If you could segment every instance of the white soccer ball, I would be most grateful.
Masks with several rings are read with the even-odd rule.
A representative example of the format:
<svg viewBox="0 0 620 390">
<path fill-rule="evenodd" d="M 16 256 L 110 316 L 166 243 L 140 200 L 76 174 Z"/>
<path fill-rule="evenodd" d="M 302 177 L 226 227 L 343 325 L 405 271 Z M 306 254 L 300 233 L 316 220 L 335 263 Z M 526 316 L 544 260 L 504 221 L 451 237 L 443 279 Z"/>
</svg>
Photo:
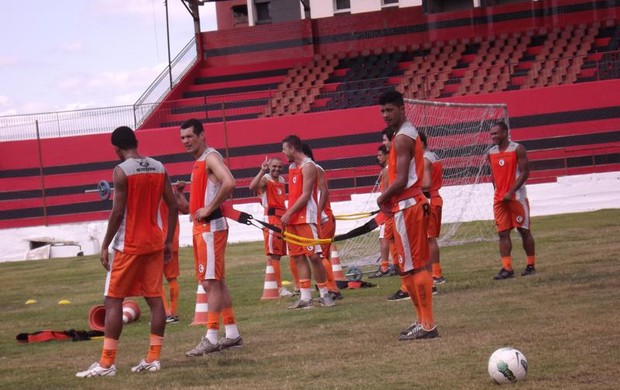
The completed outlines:
<svg viewBox="0 0 620 390">
<path fill-rule="evenodd" d="M 528 365 L 526 357 L 519 350 L 509 347 L 497 349 L 490 357 L 488 363 L 488 372 L 492 379 L 496 384 L 515 383 L 518 381 L 522 381 L 527 377 Z"/>
</svg>

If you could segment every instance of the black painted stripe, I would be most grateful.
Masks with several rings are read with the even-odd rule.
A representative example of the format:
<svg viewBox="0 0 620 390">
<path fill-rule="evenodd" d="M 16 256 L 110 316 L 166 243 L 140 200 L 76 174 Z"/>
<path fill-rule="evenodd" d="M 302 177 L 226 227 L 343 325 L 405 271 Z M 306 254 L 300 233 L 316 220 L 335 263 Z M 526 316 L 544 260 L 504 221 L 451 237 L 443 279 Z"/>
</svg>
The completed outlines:
<svg viewBox="0 0 620 390">
<path fill-rule="evenodd" d="M 229 75 L 198 77 L 194 80 L 196 84 L 201 84 L 220 83 L 225 82 L 246 80 L 250 79 L 272 77 L 279 76 L 283 76 L 287 74 L 290 68 L 281 68 L 277 69 L 273 69 L 267 70 L 233 74 Z"/>
<path fill-rule="evenodd" d="M 277 89 L 279 83 L 265 83 L 267 84 L 251 85 L 225 88 L 213 89 L 209 90 L 193 91 L 183 92 L 183 97 L 186 98 L 204 97 L 215 96 L 244 93 L 250 92 L 265 91 L 273 90 Z"/>
</svg>

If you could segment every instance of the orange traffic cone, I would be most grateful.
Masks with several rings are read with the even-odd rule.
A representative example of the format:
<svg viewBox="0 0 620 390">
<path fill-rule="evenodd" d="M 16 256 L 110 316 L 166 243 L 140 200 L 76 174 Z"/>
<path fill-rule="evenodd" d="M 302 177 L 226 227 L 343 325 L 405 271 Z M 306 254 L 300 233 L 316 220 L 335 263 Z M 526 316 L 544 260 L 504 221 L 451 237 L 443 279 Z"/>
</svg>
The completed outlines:
<svg viewBox="0 0 620 390">
<path fill-rule="evenodd" d="M 105 327 L 105 314 L 106 310 L 104 305 L 95 305 L 90 308 L 89 313 L 89 326 L 91 330 L 104 331 Z"/>
<path fill-rule="evenodd" d="M 336 281 L 343 281 L 347 280 L 343 271 L 341 263 L 339 258 L 339 254 L 336 245 L 332 243 L 331 248 L 331 254 L 330 259 L 331 261 L 333 274 Z"/>
<path fill-rule="evenodd" d="M 261 298 L 263 300 L 271 299 L 275 299 L 279 298 L 279 292 L 276 279 L 275 272 L 271 259 L 268 259 L 267 262 L 264 284 L 264 289 L 263 294 Z"/>
<path fill-rule="evenodd" d="M 127 300 L 123 302 L 122 308 L 123 322 L 125 324 L 136 321 L 139 319 L 141 313 L 139 305 L 135 301 Z"/>
<path fill-rule="evenodd" d="M 196 299 L 195 312 L 193 321 L 190 325 L 203 325 L 207 324 L 208 300 L 208 296 L 201 283 L 199 283 L 197 289 L 196 295 Z"/>
</svg>

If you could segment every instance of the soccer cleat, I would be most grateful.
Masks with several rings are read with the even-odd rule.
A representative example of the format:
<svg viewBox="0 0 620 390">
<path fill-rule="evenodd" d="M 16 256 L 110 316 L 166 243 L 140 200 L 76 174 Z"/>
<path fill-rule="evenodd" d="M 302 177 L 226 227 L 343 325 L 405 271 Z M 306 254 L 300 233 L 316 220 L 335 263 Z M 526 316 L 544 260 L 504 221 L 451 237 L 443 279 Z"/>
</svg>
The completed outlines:
<svg viewBox="0 0 620 390">
<path fill-rule="evenodd" d="M 400 333 L 401 335 L 405 335 L 410 332 L 415 328 L 421 325 L 416 321 L 415 321 L 407 328 Z"/>
<path fill-rule="evenodd" d="M 432 295 L 436 295 L 438 294 L 438 290 L 436 286 L 434 284 L 432 287 Z"/>
<path fill-rule="evenodd" d="M 329 294 L 325 296 L 318 298 L 318 302 L 319 302 L 321 306 L 326 307 L 331 307 L 335 306 L 335 302 L 334 301 Z"/>
<path fill-rule="evenodd" d="M 237 336 L 239 337 L 233 339 L 227 338 L 225 337 L 220 339 L 218 343 L 219 347 L 219 350 L 223 350 L 231 348 L 239 348 L 243 346 L 243 340 L 241 336 Z"/>
<path fill-rule="evenodd" d="M 284 287 L 280 287 L 278 292 L 280 297 L 290 297 L 294 296 L 294 293 L 293 293 Z"/>
<path fill-rule="evenodd" d="M 409 299 L 409 294 L 399 289 L 398 291 L 391 296 L 387 298 L 387 301 L 394 302 L 398 301 L 403 300 Z"/>
<path fill-rule="evenodd" d="M 525 269 L 521 272 L 521 276 L 525 276 L 532 275 L 536 273 L 536 270 L 534 265 L 527 265 Z"/>
<path fill-rule="evenodd" d="M 99 377 L 104 376 L 115 376 L 116 372 L 116 368 L 114 364 L 108 368 L 100 366 L 98 362 L 94 362 L 96 363 L 91 364 L 87 370 L 76 373 L 76 377 L 81 378 Z"/>
<path fill-rule="evenodd" d="M 507 270 L 503 268 L 499 271 L 499 272 L 494 278 L 494 280 L 502 280 L 514 277 L 514 271 L 512 270 Z"/>
<path fill-rule="evenodd" d="M 406 333 L 399 336 L 399 340 L 402 341 L 422 339 L 429 339 L 439 337 L 436 325 L 432 330 L 425 330 L 419 323 L 410 330 Z"/>
<path fill-rule="evenodd" d="M 384 271 L 383 271 L 380 266 L 375 272 L 369 275 L 369 278 L 378 278 L 386 276 L 390 276 L 390 271 L 389 267 L 388 269 Z"/>
<path fill-rule="evenodd" d="M 333 291 L 329 291 L 328 294 L 332 299 L 333 301 L 340 300 L 344 299 L 344 298 L 341 292 L 337 291 L 339 292 Z"/>
<path fill-rule="evenodd" d="M 287 307 L 290 309 L 308 309 L 313 307 L 312 302 L 311 300 L 307 301 L 300 299 Z"/>
<path fill-rule="evenodd" d="M 446 281 L 444 277 L 442 276 L 440 277 L 433 277 L 433 284 L 435 285 L 444 284 Z"/>
<path fill-rule="evenodd" d="M 155 360 L 152 362 L 147 362 L 143 359 L 139 364 L 131 368 L 131 371 L 135 373 L 140 372 L 155 372 L 160 370 L 161 368 L 160 362 L 159 360 Z"/>
<path fill-rule="evenodd" d="M 202 356 L 211 353 L 218 352 L 220 351 L 220 347 L 218 343 L 212 344 L 205 336 L 196 347 L 189 351 L 184 354 L 188 357 Z"/>
<path fill-rule="evenodd" d="M 175 316 L 171 315 L 166 317 L 166 323 L 169 324 L 174 324 L 179 323 L 179 321 L 178 316 Z"/>
<path fill-rule="evenodd" d="M 292 292 L 292 296 L 300 296 L 301 294 L 300 289 L 296 289 L 298 288 L 294 289 L 293 294 Z"/>
</svg>

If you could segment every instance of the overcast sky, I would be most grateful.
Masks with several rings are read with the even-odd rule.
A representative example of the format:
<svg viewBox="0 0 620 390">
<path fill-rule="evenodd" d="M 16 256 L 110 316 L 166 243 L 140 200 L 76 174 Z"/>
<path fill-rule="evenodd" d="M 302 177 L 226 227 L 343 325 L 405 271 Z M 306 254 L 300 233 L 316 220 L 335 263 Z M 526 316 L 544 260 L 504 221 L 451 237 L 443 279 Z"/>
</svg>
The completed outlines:
<svg viewBox="0 0 620 390">
<path fill-rule="evenodd" d="M 164 0 L 47 0 L 9 1 L 1 0 L 0 5 L 0 116 L 133 104 L 136 100 L 167 65 L 166 26 Z M 173 58 L 193 37 L 193 20 L 180 0 L 168 0 L 171 54 Z M 213 3 L 200 7 L 203 31 L 216 29 L 215 13 Z"/>
</svg>

